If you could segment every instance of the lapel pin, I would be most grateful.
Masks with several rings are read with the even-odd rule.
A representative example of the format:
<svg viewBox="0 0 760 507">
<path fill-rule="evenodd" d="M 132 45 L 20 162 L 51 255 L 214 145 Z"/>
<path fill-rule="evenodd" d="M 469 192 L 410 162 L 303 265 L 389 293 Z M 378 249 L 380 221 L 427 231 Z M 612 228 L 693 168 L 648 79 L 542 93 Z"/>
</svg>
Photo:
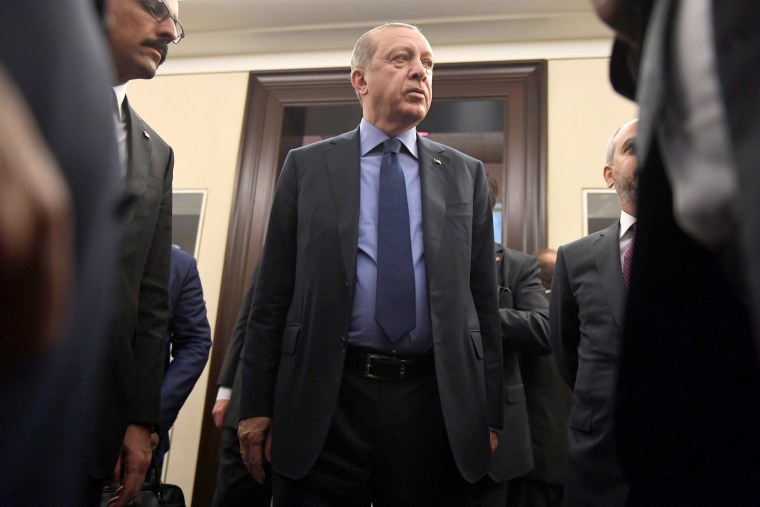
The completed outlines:
<svg viewBox="0 0 760 507">
<path fill-rule="evenodd" d="M 435 158 L 433 158 L 433 162 L 438 165 L 441 165 L 441 161 Z"/>
<path fill-rule="evenodd" d="M 150 136 L 148 132 L 147 131 L 143 131 L 143 134 L 145 138 L 150 139 Z"/>
</svg>

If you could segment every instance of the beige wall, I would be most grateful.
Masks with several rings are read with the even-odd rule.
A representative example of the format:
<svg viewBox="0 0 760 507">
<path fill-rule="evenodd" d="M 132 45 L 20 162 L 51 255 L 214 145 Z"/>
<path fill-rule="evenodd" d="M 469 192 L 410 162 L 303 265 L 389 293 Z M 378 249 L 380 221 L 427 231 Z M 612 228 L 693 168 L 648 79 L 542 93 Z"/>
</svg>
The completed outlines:
<svg viewBox="0 0 760 507">
<path fill-rule="evenodd" d="M 131 104 L 139 113 L 175 150 L 174 189 L 207 190 L 205 215 L 202 221 L 198 265 L 204 291 L 209 321 L 213 331 L 217 312 L 223 264 L 248 78 L 247 73 L 165 76 L 149 81 L 134 81 L 129 84 L 128 95 Z M 170 452 L 166 460 L 167 481 L 181 486 L 189 501 L 192 494 L 208 368 L 207 367 L 178 417 L 173 430 Z"/>
<path fill-rule="evenodd" d="M 174 147 L 175 155 L 174 189 L 206 189 L 208 193 L 198 262 L 204 288 L 210 322 L 213 330 L 217 311 L 225 245 L 246 92 L 247 74 L 243 72 L 160 76 L 149 82 L 132 82 L 128 94 L 133 107 Z M 615 95 L 608 85 L 606 58 L 550 59 L 548 74 L 548 246 L 555 247 L 578 238 L 582 233 L 581 198 L 582 188 L 600 188 L 604 186 L 601 171 L 607 139 L 614 129 L 635 114 L 634 105 Z M 200 433 L 204 393 L 208 379 L 205 372 L 179 416 L 175 426 L 167 468 L 167 480 L 180 485 L 191 499 Z"/>
<path fill-rule="evenodd" d="M 615 94 L 609 85 L 608 74 L 608 59 L 603 58 L 550 61 L 548 72 L 548 235 L 548 246 L 553 248 L 582 237 L 582 188 L 606 188 L 602 175 L 606 146 L 609 138 L 615 129 L 636 115 L 636 109 L 633 103 Z"/>
</svg>

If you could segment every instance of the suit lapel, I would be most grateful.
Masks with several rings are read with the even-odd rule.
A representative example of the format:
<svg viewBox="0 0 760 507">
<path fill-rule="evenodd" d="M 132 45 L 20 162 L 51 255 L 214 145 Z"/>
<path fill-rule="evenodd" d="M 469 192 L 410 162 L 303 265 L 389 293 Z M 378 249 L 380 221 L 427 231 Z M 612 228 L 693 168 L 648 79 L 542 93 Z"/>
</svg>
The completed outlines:
<svg viewBox="0 0 760 507">
<path fill-rule="evenodd" d="M 128 116 L 128 151 L 127 180 L 133 184 L 139 181 L 144 181 L 150 167 L 151 145 L 149 135 L 142 119 L 130 106 L 126 97 L 125 99 L 126 109 Z"/>
<path fill-rule="evenodd" d="M 360 152 L 359 131 L 357 129 L 332 139 L 325 152 L 327 168 L 332 192 L 332 197 L 338 219 L 337 227 L 340 244 L 347 279 L 353 287 L 356 275 L 356 264 L 358 237 L 358 229 L 360 198 Z"/>
<path fill-rule="evenodd" d="M 614 318 L 618 326 L 622 329 L 624 322 L 625 292 L 622 276 L 622 269 L 620 261 L 619 238 L 620 222 L 602 232 L 596 244 L 598 249 L 594 254 L 603 290 L 608 301 Z"/>
<path fill-rule="evenodd" d="M 441 243 L 442 233 L 445 222 L 447 182 L 450 176 L 451 168 L 451 160 L 430 141 L 418 136 L 418 150 L 421 187 L 423 238 L 425 261 L 426 268 L 429 276 L 433 267 L 435 266 Z"/>
<path fill-rule="evenodd" d="M 125 178 L 124 193 L 118 214 L 124 227 L 123 237 L 127 239 L 121 243 L 123 248 L 122 255 L 126 258 L 131 257 L 138 245 L 129 239 L 139 237 L 142 221 L 137 218 L 141 212 L 141 201 L 146 190 L 147 175 L 150 169 L 151 151 L 150 139 L 145 128 L 143 120 L 129 105 L 125 97 L 125 102 L 128 126 L 128 154 L 127 173 Z"/>
</svg>

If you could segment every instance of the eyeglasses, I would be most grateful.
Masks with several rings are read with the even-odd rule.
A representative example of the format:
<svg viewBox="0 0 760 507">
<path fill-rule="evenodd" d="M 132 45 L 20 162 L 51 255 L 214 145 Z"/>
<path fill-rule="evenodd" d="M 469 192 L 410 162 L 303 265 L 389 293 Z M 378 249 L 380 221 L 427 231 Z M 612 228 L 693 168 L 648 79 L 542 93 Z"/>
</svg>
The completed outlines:
<svg viewBox="0 0 760 507">
<path fill-rule="evenodd" d="M 175 44 L 177 44 L 184 38 L 185 33 L 182 25 L 178 19 L 171 15 L 167 6 L 163 0 L 143 0 L 143 4 L 145 8 L 158 23 L 162 23 L 168 19 L 171 18 L 174 24 L 177 36 L 171 41 Z"/>
</svg>

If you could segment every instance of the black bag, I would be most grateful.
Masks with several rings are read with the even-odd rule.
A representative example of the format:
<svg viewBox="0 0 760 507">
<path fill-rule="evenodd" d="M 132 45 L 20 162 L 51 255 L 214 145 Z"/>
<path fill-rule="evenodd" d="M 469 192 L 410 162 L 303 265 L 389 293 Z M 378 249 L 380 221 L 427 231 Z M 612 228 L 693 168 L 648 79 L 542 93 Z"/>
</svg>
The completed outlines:
<svg viewBox="0 0 760 507">
<path fill-rule="evenodd" d="M 152 472 L 152 480 L 146 480 L 139 494 L 132 502 L 126 505 L 137 507 L 186 507 L 184 495 L 180 487 L 175 485 L 162 483 L 154 461 L 149 471 L 149 477 Z M 116 489 L 106 485 L 103 489 L 100 507 L 106 507 L 108 502 L 113 496 Z"/>
</svg>

